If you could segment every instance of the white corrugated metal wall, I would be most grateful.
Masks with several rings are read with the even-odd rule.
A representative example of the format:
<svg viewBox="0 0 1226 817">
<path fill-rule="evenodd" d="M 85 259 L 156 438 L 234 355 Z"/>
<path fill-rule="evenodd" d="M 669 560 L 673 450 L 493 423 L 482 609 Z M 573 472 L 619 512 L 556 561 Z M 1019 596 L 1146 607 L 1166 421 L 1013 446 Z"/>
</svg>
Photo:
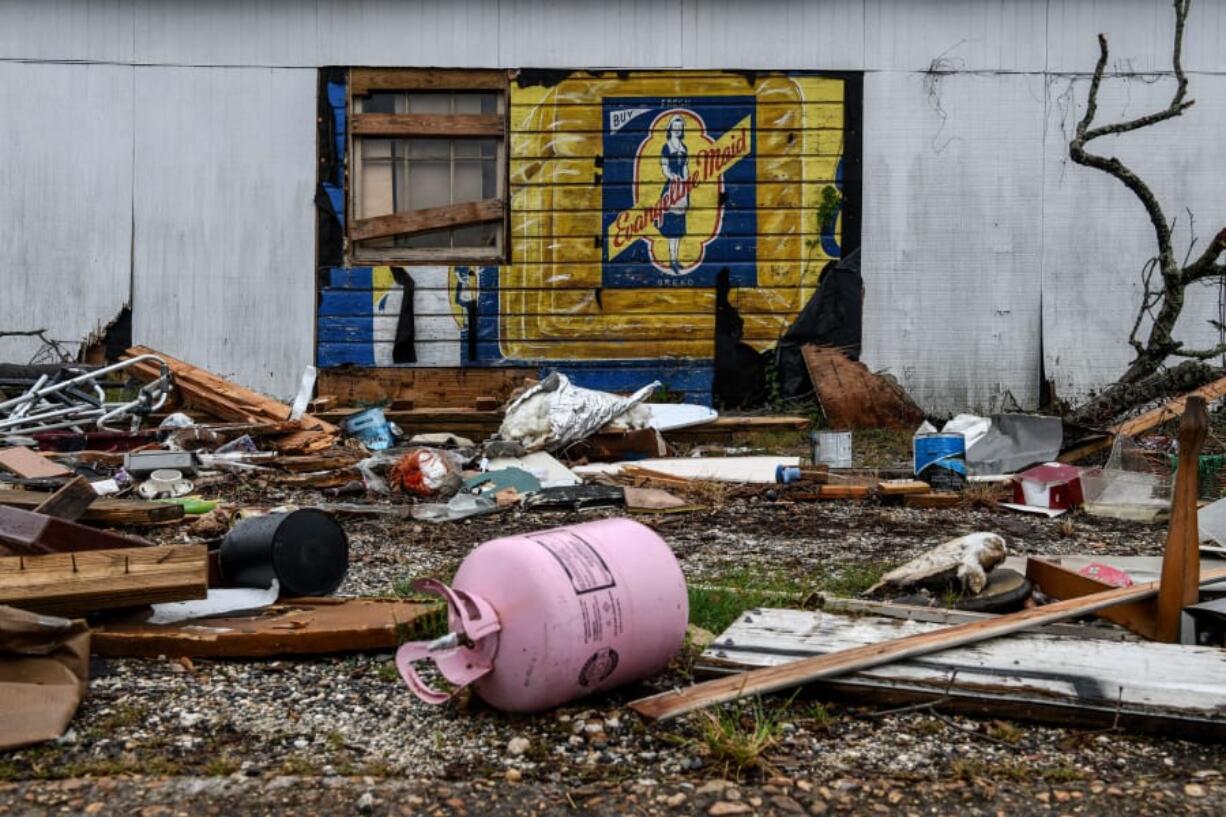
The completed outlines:
<svg viewBox="0 0 1226 817">
<path fill-rule="evenodd" d="M 1109 382 L 1129 358 L 1124 340 L 1139 298 L 1137 275 L 1153 244 L 1143 212 L 1117 182 L 1067 162 L 1066 145 L 1096 56 L 1095 33 L 1109 33 L 1116 72 L 1168 72 L 1172 14 L 1168 0 L 800 0 L 582 0 L 565 4 L 535 0 L 242 0 L 47 0 L 38 3 L 0 0 L 0 142 L 7 160 L 0 164 L 0 328 L 47 327 L 56 338 L 76 339 L 113 317 L 135 289 L 134 336 L 277 394 L 288 394 L 313 354 L 315 67 L 323 65 L 808 69 L 865 71 L 863 247 L 867 289 L 865 355 L 870 364 L 891 369 L 927 408 L 937 411 L 1036 403 L 1041 366 L 1067 399 Z M 1202 242 L 1226 221 L 1223 125 L 1226 118 L 1226 4 L 1201 1 L 1193 9 L 1183 58 L 1198 104 L 1180 120 L 1099 145 L 1130 161 L 1161 195 L 1172 217 L 1193 209 Z M 1104 91 L 1103 118 L 1136 113 L 1169 94 L 1170 79 L 1115 78 Z M 1204 319 L 1217 315 L 1217 290 L 1198 290 L 1183 322 L 1185 336 L 1199 345 L 1217 340 Z M 0 340 L 0 358 L 19 359 L 30 347 Z"/>
</svg>

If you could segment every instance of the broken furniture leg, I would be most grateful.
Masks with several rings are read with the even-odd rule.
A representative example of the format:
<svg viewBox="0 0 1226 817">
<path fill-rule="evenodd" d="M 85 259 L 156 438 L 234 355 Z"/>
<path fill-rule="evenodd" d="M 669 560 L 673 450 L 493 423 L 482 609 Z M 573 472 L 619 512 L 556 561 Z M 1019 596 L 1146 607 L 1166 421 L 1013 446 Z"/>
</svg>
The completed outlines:
<svg viewBox="0 0 1226 817">
<path fill-rule="evenodd" d="M 1208 422 L 1205 399 L 1199 395 L 1188 396 L 1178 435 L 1179 449 L 1178 467 L 1172 501 L 1172 510 L 1164 556 L 1157 604 L 1156 639 L 1172 643 L 1180 642 L 1180 626 L 1183 608 L 1197 603 L 1199 596 L 1199 536 L 1197 512 L 1199 455 L 1207 434 Z"/>
<path fill-rule="evenodd" d="M 35 508 L 33 512 L 72 522 L 78 520 L 98 496 L 91 483 L 83 477 L 77 476 L 65 484 Z"/>
</svg>

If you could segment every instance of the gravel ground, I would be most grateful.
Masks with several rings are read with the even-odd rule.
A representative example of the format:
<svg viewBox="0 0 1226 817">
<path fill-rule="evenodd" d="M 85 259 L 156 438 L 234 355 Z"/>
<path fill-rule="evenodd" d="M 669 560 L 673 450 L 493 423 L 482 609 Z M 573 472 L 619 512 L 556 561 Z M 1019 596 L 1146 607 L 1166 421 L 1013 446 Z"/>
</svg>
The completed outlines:
<svg viewBox="0 0 1226 817">
<path fill-rule="evenodd" d="M 842 814 L 1226 814 L 1226 752 L 1221 747 L 1174 740 L 911 713 L 870 718 L 870 711 L 799 698 L 725 710 L 725 723 L 769 727 L 774 742 L 742 769 L 711 741 L 712 722 L 700 713 L 663 725 L 646 725 L 622 706 L 629 700 L 684 680 L 686 660 L 649 682 L 533 717 L 496 714 L 474 699 L 438 709 L 416 702 L 397 677 L 388 653 L 307 660 L 219 661 L 97 660 L 89 695 L 66 736 L 56 743 L 0 755 L 0 814 L 248 815 L 265 814 Z M 1015 553 L 1159 554 L 1164 528 L 1077 516 L 1069 523 L 984 510 L 908 510 L 863 503 L 789 504 L 736 499 L 709 512 L 642 518 L 672 544 L 690 582 L 721 583 L 734 572 L 786 577 L 791 585 L 821 585 L 851 567 L 895 565 L 952 536 L 978 529 L 1002 533 Z M 590 519 L 599 514 L 508 514 L 439 526 L 387 518 L 345 520 L 352 547 L 351 570 L 342 594 L 386 595 L 405 579 L 426 575 L 448 577 L 473 545 L 496 536 Z M 267 502 L 319 501 L 316 494 L 266 495 Z M 146 531 L 165 542 L 183 538 L 181 527 Z"/>
</svg>

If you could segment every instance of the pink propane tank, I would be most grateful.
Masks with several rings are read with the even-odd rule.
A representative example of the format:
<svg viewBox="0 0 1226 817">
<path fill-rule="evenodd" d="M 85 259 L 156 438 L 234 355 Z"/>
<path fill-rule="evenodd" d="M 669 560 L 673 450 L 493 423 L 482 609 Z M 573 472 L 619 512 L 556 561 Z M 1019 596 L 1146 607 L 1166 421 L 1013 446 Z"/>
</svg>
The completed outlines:
<svg viewBox="0 0 1226 817">
<path fill-rule="evenodd" d="M 664 669 L 682 646 L 688 620 L 688 598 L 684 578 L 669 546 L 653 530 L 629 519 L 610 519 L 492 540 L 477 547 L 460 565 L 451 587 L 430 578 L 414 583 L 417 588 L 442 595 L 449 604 L 449 635 L 432 642 L 405 643 L 397 652 L 396 663 L 407 685 L 423 701 L 442 705 L 452 696 L 428 687 L 414 669 L 414 662 L 431 657 L 445 678 L 458 689 L 471 684 L 481 698 L 496 709 L 519 712 L 537 711 L 651 675 Z"/>
</svg>

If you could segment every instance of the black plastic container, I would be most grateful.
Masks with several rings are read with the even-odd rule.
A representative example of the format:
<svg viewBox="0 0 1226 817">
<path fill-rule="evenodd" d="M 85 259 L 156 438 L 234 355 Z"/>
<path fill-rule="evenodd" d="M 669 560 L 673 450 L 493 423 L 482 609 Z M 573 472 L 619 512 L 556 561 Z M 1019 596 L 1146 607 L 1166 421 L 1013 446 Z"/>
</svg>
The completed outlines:
<svg viewBox="0 0 1226 817">
<path fill-rule="evenodd" d="M 317 509 L 301 509 L 242 520 L 226 536 L 220 548 L 220 564 L 223 577 L 233 585 L 267 588 L 274 577 L 279 581 L 282 594 L 293 596 L 329 595 L 338 588 L 347 573 L 348 561 L 348 543 L 344 529 L 329 515 Z"/>
</svg>

